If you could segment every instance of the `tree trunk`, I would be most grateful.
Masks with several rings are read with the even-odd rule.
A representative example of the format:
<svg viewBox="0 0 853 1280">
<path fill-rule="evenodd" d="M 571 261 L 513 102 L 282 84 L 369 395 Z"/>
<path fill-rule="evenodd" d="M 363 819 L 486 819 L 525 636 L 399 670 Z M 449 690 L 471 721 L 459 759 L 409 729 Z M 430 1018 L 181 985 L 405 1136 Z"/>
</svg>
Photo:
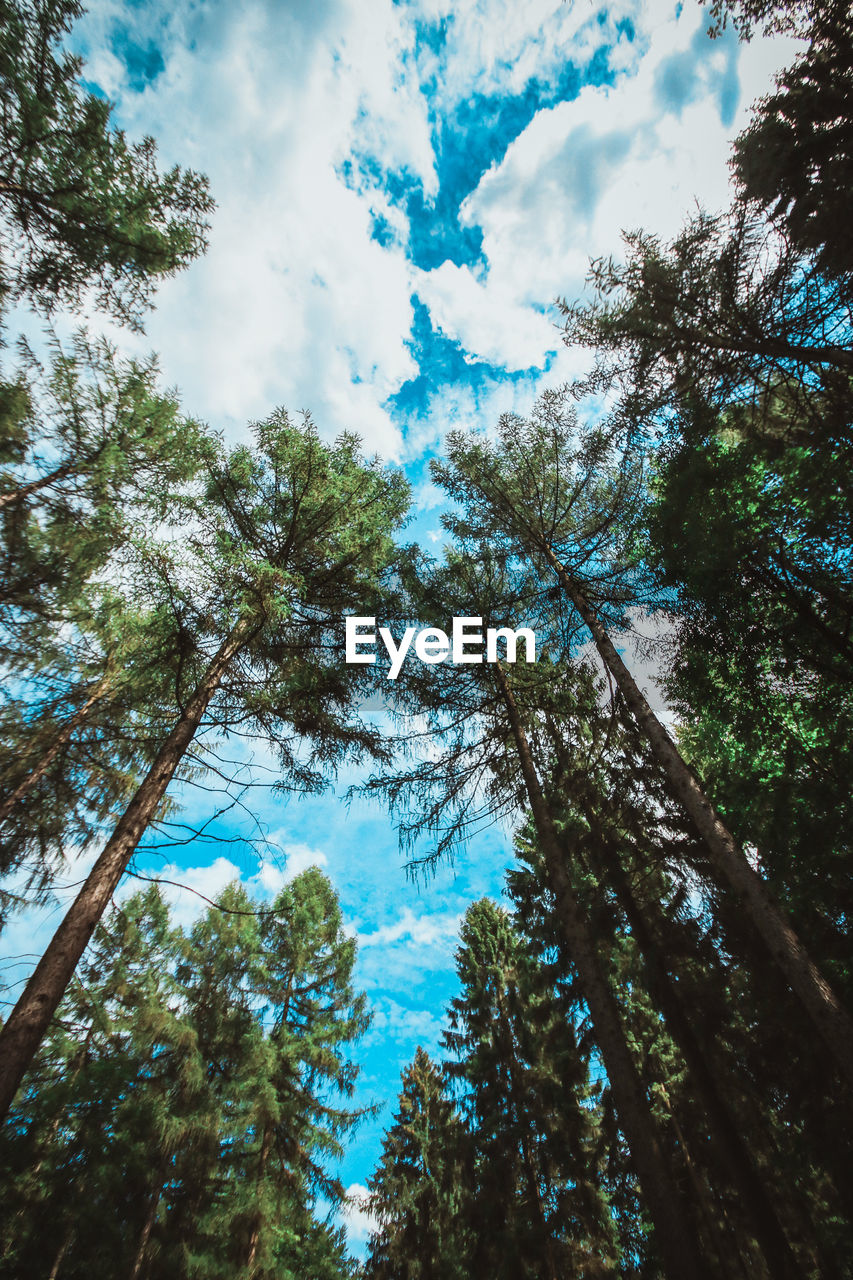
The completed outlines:
<svg viewBox="0 0 853 1280">
<path fill-rule="evenodd" d="M 664 1018 L 668 1030 L 683 1057 L 698 1098 L 707 1115 L 712 1136 L 728 1174 L 742 1199 L 748 1218 L 774 1280 L 798 1280 L 801 1272 L 740 1125 L 728 1104 L 720 1087 L 718 1070 L 693 1031 L 676 987 L 663 961 L 659 945 L 630 886 L 628 877 L 615 850 L 588 806 L 582 805 L 600 853 L 602 869 L 609 880 L 641 954 L 655 975 L 652 996 Z M 658 915 L 659 909 L 655 903 L 651 909 Z"/>
<path fill-rule="evenodd" d="M 664 915 L 653 891 L 649 898 L 647 912 L 637 899 L 614 843 L 605 831 L 600 818 L 585 796 L 571 796 L 585 817 L 594 840 L 593 849 L 597 857 L 586 862 L 593 875 L 609 884 L 622 911 L 641 954 L 654 977 L 649 993 L 663 1015 L 666 1026 L 682 1056 L 690 1074 L 691 1083 L 707 1117 L 712 1138 L 731 1182 L 742 1199 L 749 1227 L 754 1233 L 773 1280 L 798 1280 L 802 1273 L 744 1132 L 742 1121 L 734 1114 L 720 1085 L 720 1067 L 706 1043 L 703 1047 L 693 1029 L 655 933 Z M 548 717 L 549 732 L 558 758 L 563 758 L 563 748 L 556 728 Z M 768 1159 L 772 1163 L 776 1153 L 761 1135 Z M 753 1141 L 757 1137 L 753 1123 L 749 1123 Z"/>
<path fill-rule="evenodd" d="M 72 1223 L 67 1229 L 56 1254 L 47 1280 L 56 1280 L 60 1273 L 60 1269 L 63 1261 L 72 1243 L 75 1232 L 75 1227 Z"/>
<path fill-rule="evenodd" d="M 259 1244 L 262 1221 L 261 1214 L 257 1213 L 253 1224 L 247 1257 L 246 1270 L 246 1276 L 251 1277 L 253 1273 Z M 272 1143 L 272 1126 L 267 1122 L 264 1128 L 256 1182 L 259 1188 L 266 1170 Z"/>
<path fill-rule="evenodd" d="M 667 776 L 675 796 L 692 819 L 709 852 L 712 865 L 739 896 L 750 921 L 820 1033 L 843 1077 L 853 1088 L 853 1022 L 807 952 L 764 880 L 750 865 L 632 677 L 587 598 L 547 546 L 543 553 L 591 634 L 603 662 L 615 680 L 631 712 Z"/>
<path fill-rule="evenodd" d="M 72 736 L 75 730 L 85 721 L 91 708 L 100 698 L 108 686 L 109 679 L 105 677 L 93 686 L 92 690 L 84 703 L 62 726 L 48 749 L 43 754 L 40 761 L 7 797 L 0 805 L 0 825 L 12 814 L 17 805 L 44 775 L 53 761 Z"/>
<path fill-rule="evenodd" d="M 701 1219 L 705 1225 L 706 1239 L 713 1241 L 715 1257 L 722 1275 L 729 1280 L 733 1280 L 735 1267 L 744 1280 L 760 1280 L 755 1271 L 747 1271 L 743 1255 L 742 1242 L 736 1237 L 731 1241 L 726 1238 L 719 1220 L 721 1215 L 725 1222 L 725 1213 L 716 1202 L 704 1170 L 697 1168 L 678 1118 L 666 1090 L 661 1088 L 661 1094 L 677 1139 L 694 1197 Z M 751 1257 L 750 1263 L 756 1261 Z"/>
<path fill-rule="evenodd" d="M 204 713 L 225 672 L 247 637 L 249 625 L 241 620 L 223 642 L 179 720 L 173 728 L 47 948 L 0 1034 L 0 1120 L 6 1117 L 20 1083 L 35 1054 L 78 963 L 145 830 L 152 819 L 183 756 L 192 741 Z"/>
<path fill-rule="evenodd" d="M 570 958 L 575 967 L 594 1028 L 595 1038 L 608 1076 L 616 1108 L 640 1181 L 643 1195 L 654 1225 L 656 1238 L 667 1277 L 671 1280 L 708 1276 L 703 1256 L 684 1212 L 683 1197 L 666 1164 L 648 1102 L 628 1046 L 616 1001 L 598 963 L 594 942 L 569 883 L 555 825 L 543 793 L 515 700 L 500 663 L 493 667 L 502 694 L 558 914 Z"/>
<path fill-rule="evenodd" d="M 141 1275 L 147 1247 L 156 1219 L 157 1211 L 160 1201 L 163 1185 L 163 1177 L 158 1180 L 157 1186 L 150 1197 L 148 1209 L 139 1237 L 133 1264 L 129 1276 L 129 1280 L 138 1280 Z"/>
</svg>

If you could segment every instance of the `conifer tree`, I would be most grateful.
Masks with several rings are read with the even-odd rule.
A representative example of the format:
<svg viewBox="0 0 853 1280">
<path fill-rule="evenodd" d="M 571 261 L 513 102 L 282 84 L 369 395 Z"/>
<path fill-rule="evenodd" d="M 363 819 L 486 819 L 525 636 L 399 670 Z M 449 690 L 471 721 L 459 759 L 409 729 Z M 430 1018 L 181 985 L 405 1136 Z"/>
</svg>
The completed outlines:
<svg viewBox="0 0 853 1280">
<path fill-rule="evenodd" d="M 142 1277 L 314 1275 L 333 1280 L 351 1273 L 339 1234 L 316 1215 L 317 1196 L 338 1203 L 343 1192 L 329 1168 L 361 1112 L 346 1105 L 357 1071 L 348 1049 L 367 1024 L 363 998 L 351 988 L 354 942 L 342 932 L 339 906 L 327 879 L 315 868 L 300 875 L 265 908 L 233 885 L 188 935 L 173 927 L 157 888 L 128 900 L 102 927 L 28 1077 L 0 1142 L 4 1191 L 10 1207 L 0 1275 L 57 1273 L 75 1278 L 99 1271 Z"/>
<path fill-rule="evenodd" d="M 158 171 L 156 145 L 150 136 L 133 144 L 110 122 L 111 104 L 83 87 L 83 62 L 60 47 L 74 20 L 85 11 L 79 0 L 4 0 L 0 7 L 0 214 L 5 222 L 2 292 L 14 299 L 25 297 L 47 313 L 62 305 L 80 306 L 86 291 L 93 291 L 97 304 L 122 322 L 138 329 L 157 279 L 174 274 L 205 249 L 211 201 L 206 178 L 177 166 L 165 173 Z"/>
<path fill-rule="evenodd" d="M 802 252 L 813 257 L 822 273 L 845 280 L 848 293 L 853 282 L 853 240 L 847 220 L 847 194 L 853 174 L 853 134 L 847 104 L 853 83 L 853 21 L 848 5 L 830 0 L 816 7 L 805 30 L 806 46 L 795 62 L 778 76 L 775 89 L 758 103 L 748 127 L 735 141 L 732 163 L 742 197 L 766 211 L 773 220 L 782 225 Z"/>
<path fill-rule="evenodd" d="M 0 866 L 7 872 L 26 858 L 34 865 L 34 882 L 44 883 L 65 848 L 92 838 L 99 824 L 124 800 L 168 709 L 180 638 L 148 599 L 123 590 L 141 536 L 176 514 L 175 497 L 213 456 L 216 441 L 197 423 L 184 417 L 173 394 L 164 394 L 157 384 L 155 361 L 121 361 L 110 346 L 78 335 L 66 349 L 55 343 L 48 366 L 29 356 L 26 365 L 26 422 L 20 450 L 0 478 L 3 572 L 0 590 L 0 658 L 7 683 L 0 715 L 2 734 L 0 825 L 4 839 Z"/>
<path fill-rule="evenodd" d="M 455 432 L 448 437 L 448 464 L 433 464 L 436 478 L 462 507 L 462 516 L 448 518 L 448 526 L 466 541 L 472 555 L 500 545 L 564 594 L 590 635 L 601 658 L 669 780 L 670 787 L 702 837 L 714 872 L 730 885 L 742 909 L 814 1023 L 844 1078 L 853 1081 L 853 1021 L 807 951 L 764 879 L 754 870 L 639 688 L 610 637 L 608 618 L 620 625 L 628 605 L 638 606 L 642 599 L 636 588 L 640 567 L 630 552 L 631 495 L 637 484 L 638 463 L 630 459 L 616 467 L 612 441 L 604 431 L 593 431 L 578 441 L 574 414 L 566 412 L 559 394 L 543 397 L 529 422 L 507 414 L 501 421 L 496 446 Z"/>
<path fill-rule="evenodd" d="M 439 837 L 432 859 L 452 849 L 471 827 L 530 806 L 545 859 L 549 886 L 555 896 L 565 948 L 577 970 L 579 986 L 590 1009 L 597 1044 L 611 1083 L 619 1118 L 631 1148 L 668 1275 L 676 1276 L 691 1266 L 697 1275 L 705 1273 L 693 1226 L 678 1178 L 666 1164 L 663 1147 L 621 1019 L 618 1002 L 596 949 L 596 939 L 581 910 L 564 865 L 554 817 L 530 745 L 527 726 L 536 703 L 521 708 L 502 662 L 456 667 L 441 665 L 412 670 L 399 692 L 412 697 L 434 736 L 424 757 L 390 777 L 373 779 L 368 789 L 380 791 L 404 817 L 403 831 Z M 427 577 L 421 570 L 413 586 L 420 616 L 431 622 L 449 612 L 481 617 L 484 627 L 518 625 L 517 605 L 536 596 L 536 581 L 507 572 L 500 559 L 481 546 L 479 560 L 452 554 L 446 567 Z"/>
<path fill-rule="evenodd" d="M 474 1243 L 473 1274 L 557 1278 L 615 1276 L 617 1261 L 612 1217 L 600 1183 L 600 1144 L 586 1062 L 580 1056 L 569 1008 L 513 928 L 506 913 L 485 898 L 468 909 L 462 927 L 457 962 L 462 994 L 452 1001 L 446 1044 L 457 1060 L 448 1063 L 448 1074 L 459 1082 L 475 1159 L 474 1194 L 470 1209 Z"/>
<path fill-rule="evenodd" d="M 470 1169 L 465 1129 L 436 1066 L 420 1046 L 411 1065 L 404 1071 L 395 1122 L 385 1133 L 381 1160 L 369 1183 L 368 1209 L 379 1225 L 370 1239 L 365 1274 L 371 1280 L 464 1280 L 471 1275 L 476 1244 L 468 1225 L 467 1209 Z"/>
<path fill-rule="evenodd" d="M 342 436 L 334 446 L 323 445 L 310 421 L 297 428 L 281 412 L 255 428 L 256 448 L 240 447 L 209 464 L 207 485 L 185 507 L 197 526 L 192 536 L 170 542 L 152 537 L 136 558 L 137 590 L 145 601 L 155 600 L 177 645 L 172 726 L 157 743 L 150 766 L 0 1034 L 0 1101 L 5 1111 L 104 909 L 200 729 L 252 728 L 273 745 L 291 785 L 317 789 L 324 785 L 324 773 L 349 752 L 371 751 L 380 757 L 387 748 L 380 733 L 357 717 L 365 680 L 355 681 L 343 664 L 343 613 L 362 609 L 382 597 L 383 581 L 397 555 L 391 538 L 404 517 L 409 494 L 402 476 L 362 460 L 355 438 Z M 310 763 L 299 748 L 306 739 L 313 745 Z"/>
</svg>

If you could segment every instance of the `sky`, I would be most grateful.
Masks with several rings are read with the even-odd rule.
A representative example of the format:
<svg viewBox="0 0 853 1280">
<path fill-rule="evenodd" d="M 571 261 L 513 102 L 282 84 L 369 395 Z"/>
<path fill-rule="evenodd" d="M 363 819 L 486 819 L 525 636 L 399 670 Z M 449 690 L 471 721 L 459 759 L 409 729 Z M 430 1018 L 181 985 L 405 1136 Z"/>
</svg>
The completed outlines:
<svg viewBox="0 0 853 1280">
<path fill-rule="evenodd" d="M 277 406 L 310 411 L 325 439 L 354 429 L 368 450 L 405 469 L 414 487 L 416 536 L 439 550 L 442 496 L 429 481 L 428 466 L 448 428 L 488 429 L 505 410 L 527 411 L 538 392 L 580 374 L 587 356 L 562 346 L 555 299 L 582 296 L 591 257 L 621 254 L 621 232 L 642 228 L 667 239 L 697 204 L 713 212 L 728 203 L 728 146 L 793 50 L 790 41 L 708 39 L 707 12 L 692 0 L 617 0 L 603 8 L 592 0 L 170 0 L 94 0 L 69 41 L 86 59 L 86 83 L 115 104 L 115 119 L 131 139 L 154 135 L 163 165 L 181 164 L 207 173 L 217 203 L 207 255 L 162 287 L 142 337 L 106 328 L 125 353 L 159 352 L 164 382 L 179 389 L 184 407 L 236 442 Z M 379 1103 L 381 1113 L 352 1141 L 341 1174 L 356 1195 L 376 1163 L 403 1069 L 418 1044 L 437 1054 L 444 1010 L 453 993 L 456 934 L 466 906 L 484 893 L 498 895 L 512 852 L 507 830 L 484 832 L 458 861 L 424 886 L 406 880 L 394 830 L 380 808 L 327 796 L 287 803 L 262 789 L 251 800 L 279 855 L 262 857 L 225 838 L 149 857 L 148 868 L 213 896 L 233 877 L 265 896 L 306 865 L 321 865 L 338 890 L 347 927 L 360 940 L 356 979 L 374 1007 L 374 1024 L 357 1051 L 364 1068 L 357 1099 Z M 16 920 L 2 940 L 5 955 L 32 956 L 44 945 L 71 890 L 60 890 L 50 911 Z M 205 905 L 191 894 L 170 890 L 179 919 L 187 924 Z M 352 1247 L 363 1248 L 365 1217 L 355 1208 L 349 1214 Z M 186 795 L 188 816 L 202 816 L 209 795 Z M 88 854 L 68 872 L 76 880 Z"/>
</svg>

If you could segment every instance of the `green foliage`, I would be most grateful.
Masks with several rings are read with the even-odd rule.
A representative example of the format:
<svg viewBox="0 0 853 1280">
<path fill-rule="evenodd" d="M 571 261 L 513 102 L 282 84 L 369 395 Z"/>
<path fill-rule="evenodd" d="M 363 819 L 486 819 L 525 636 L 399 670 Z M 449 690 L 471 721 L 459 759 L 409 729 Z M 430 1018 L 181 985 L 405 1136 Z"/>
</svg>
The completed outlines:
<svg viewBox="0 0 853 1280">
<path fill-rule="evenodd" d="M 815 7 L 806 48 L 794 64 L 779 75 L 776 90 L 760 101 L 750 124 L 735 142 L 732 165 L 745 199 L 754 202 L 783 228 L 802 252 L 813 255 L 822 273 L 843 278 L 849 291 L 853 264 L 853 233 L 849 228 L 849 192 L 853 178 L 853 127 L 849 106 L 853 83 L 853 17 L 847 4 L 827 3 Z"/>
<path fill-rule="evenodd" d="M 45 1274 L 61 1253 L 62 1274 L 71 1277 L 105 1273 L 171 1277 L 314 1276 L 334 1280 L 351 1273 L 338 1233 L 315 1216 L 316 1197 L 338 1202 L 343 1192 L 328 1166 L 341 1154 L 341 1141 L 363 1114 L 347 1105 L 358 1069 L 347 1054 L 368 1023 L 363 998 L 351 988 L 354 944 L 343 932 L 337 900 L 327 878 L 312 868 L 287 885 L 267 909 L 233 885 L 188 935 L 173 925 L 157 888 L 128 900 L 99 931 L 79 978 L 66 999 L 3 1134 L 0 1162 L 7 1205 L 0 1275 Z"/>
<path fill-rule="evenodd" d="M 384 1137 L 382 1158 L 368 1185 L 371 1193 L 367 1207 L 379 1224 L 370 1241 L 365 1274 L 373 1280 L 460 1280 L 472 1274 L 469 1266 L 473 1241 L 464 1216 L 468 1195 L 469 1157 L 465 1130 L 442 1081 L 440 1071 L 420 1046 L 411 1065 L 404 1071 L 397 1115 Z"/>
<path fill-rule="evenodd" d="M 79 307 L 92 290 L 96 304 L 123 323 L 138 329 L 157 281 L 187 266 L 206 247 L 207 217 L 213 209 L 206 178 L 177 166 L 164 173 L 158 170 L 156 144 L 150 136 L 134 144 L 110 123 L 111 104 L 85 89 L 81 82 L 82 60 L 60 49 L 62 40 L 84 7 L 76 0 L 4 0 L 0 7 L 0 205 L 6 228 L 2 285 L 11 300 L 24 297 L 48 314 L 60 306 Z"/>
<path fill-rule="evenodd" d="M 571 1006 L 562 999 L 546 969 L 534 959 L 506 913 L 485 898 L 468 909 L 461 930 L 457 964 L 462 993 L 451 1004 L 446 1044 L 458 1060 L 447 1065 L 450 1077 L 458 1081 L 474 1154 L 474 1193 L 469 1212 L 474 1244 L 472 1273 L 505 1277 L 598 1277 L 616 1274 L 616 1253 L 612 1219 L 601 1185 L 601 1144 L 593 1090 L 575 1038 Z"/>
<path fill-rule="evenodd" d="M 122 360 L 108 343 L 78 334 L 66 348 L 53 339 L 49 363 L 43 363 L 24 347 L 20 378 L 6 388 L 4 428 L 8 433 L 0 479 L 0 657 L 5 679 L 0 706 L 3 852 L 0 864 L 6 871 L 34 853 L 38 884 L 66 845 L 91 839 L 100 824 L 126 796 L 171 705 L 168 689 L 176 664 L 176 638 L 166 610 L 130 589 L 140 533 L 175 517 L 178 495 L 216 449 L 209 432 L 181 413 L 175 396 L 158 388 L 156 361 Z"/>
</svg>

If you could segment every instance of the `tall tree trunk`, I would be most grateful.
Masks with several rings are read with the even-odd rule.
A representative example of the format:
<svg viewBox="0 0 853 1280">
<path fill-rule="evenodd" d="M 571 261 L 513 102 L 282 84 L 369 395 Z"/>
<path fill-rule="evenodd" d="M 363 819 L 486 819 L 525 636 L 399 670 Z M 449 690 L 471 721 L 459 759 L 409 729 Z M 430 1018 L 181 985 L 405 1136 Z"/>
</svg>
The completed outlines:
<svg viewBox="0 0 853 1280">
<path fill-rule="evenodd" d="M 673 792 L 694 823 L 709 852 L 712 865 L 736 892 L 755 930 L 817 1028 L 843 1077 L 853 1088 L 853 1021 L 807 952 L 766 883 L 750 865 L 667 732 L 650 707 L 580 587 L 547 546 L 542 549 L 560 583 L 589 630 L 604 664 L 613 676 L 628 707 L 669 779 Z"/>
<path fill-rule="evenodd" d="M 52 939 L 0 1034 L 0 1121 L 6 1116 L 19 1086 L 82 955 L 145 830 L 152 819 L 181 760 L 192 741 L 204 713 L 225 672 L 244 643 L 249 629 L 247 620 L 240 621 L 222 643 L 191 699 L 157 756 Z"/>
<path fill-rule="evenodd" d="M 251 1232 L 246 1267 L 246 1276 L 251 1277 L 253 1273 L 259 1245 L 262 1222 L 262 1217 L 259 1211 L 255 1216 Z M 272 1143 L 272 1126 L 268 1121 L 264 1127 L 257 1174 L 256 1183 L 259 1189 L 266 1170 Z"/>
<path fill-rule="evenodd" d="M 138 1280 L 142 1273 L 147 1247 L 155 1222 L 164 1182 L 164 1175 L 161 1173 L 156 1186 L 149 1199 L 148 1209 L 139 1236 L 133 1263 L 129 1276 L 129 1280 Z"/>
<path fill-rule="evenodd" d="M 557 832 L 540 783 L 518 708 L 500 662 L 494 664 L 496 679 L 503 698 L 563 934 L 587 1004 L 621 1126 L 625 1134 L 640 1181 L 643 1196 L 651 1216 L 666 1275 L 671 1280 L 708 1276 L 700 1245 L 689 1227 L 680 1191 L 667 1165 L 640 1078 L 629 1049 L 616 1002 L 599 965 L 594 942 L 570 885 Z"/>
<path fill-rule="evenodd" d="M 67 1229 L 61 1241 L 47 1280 L 56 1280 L 60 1273 L 60 1269 L 63 1261 L 73 1241 L 75 1230 L 75 1224 L 72 1223 Z"/>
<path fill-rule="evenodd" d="M 610 883 L 640 952 L 655 975 L 652 997 L 663 1015 L 668 1030 L 683 1057 L 698 1099 L 706 1113 L 712 1137 L 728 1175 L 740 1196 L 773 1280 L 798 1280 L 801 1272 L 739 1122 L 733 1113 L 720 1086 L 719 1072 L 694 1032 L 650 926 L 632 890 L 618 854 L 588 806 L 583 803 L 582 808 L 593 832 L 600 857 L 600 866 Z M 651 909 L 658 915 L 659 909 L 655 903 Z"/>
<path fill-rule="evenodd" d="M 734 1280 L 735 1267 L 744 1280 L 760 1280 L 755 1271 L 747 1271 L 743 1253 L 743 1244 L 736 1234 L 732 1240 L 728 1239 L 720 1222 L 720 1215 L 725 1222 L 725 1212 L 716 1201 L 704 1170 L 697 1168 L 677 1115 L 666 1090 L 661 1087 L 660 1092 L 667 1109 L 673 1129 L 677 1139 L 698 1210 L 705 1227 L 706 1239 L 713 1241 L 714 1254 L 722 1274 L 729 1280 Z M 752 1264 L 756 1259 L 750 1258 Z"/>
<path fill-rule="evenodd" d="M 109 685 L 109 678 L 105 677 L 93 686 L 91 691 L 83 704 L 62 726 L 50 745 L 37 764 L 0 805 L 0 825 L 10 816 L 19 802 L 25 797 L 45 773 L 61 750 L 68 742 L 77 728 L 85 721 L 91 708 L 101 697 Z"/>
</svg>

